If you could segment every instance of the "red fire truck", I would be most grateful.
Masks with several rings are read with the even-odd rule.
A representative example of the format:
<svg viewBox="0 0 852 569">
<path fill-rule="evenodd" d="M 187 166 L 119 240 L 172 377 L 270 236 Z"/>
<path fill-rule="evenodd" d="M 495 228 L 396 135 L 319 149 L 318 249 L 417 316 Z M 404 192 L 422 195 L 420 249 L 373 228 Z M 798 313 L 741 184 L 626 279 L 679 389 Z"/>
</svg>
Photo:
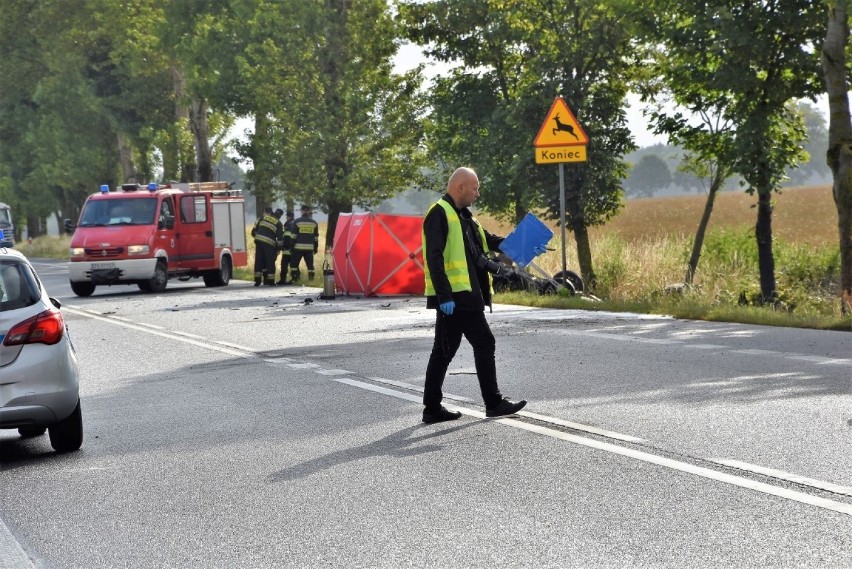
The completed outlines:
<svg viewBox="0 0 852 569">
<path fill-rule="evenodd" d="M 169 278 L 187 279 L 201 276 L 208 287 L 225 286 L 230 282 L 233 267 L 247 265 L 244 200 L 241 190 L 233 190 L 227 182 L 137 185 L 125 184 L 117 191 L 111 192 L 106 184 L 86 200 L 73 234 L 70 247 L 69 275 L 72 291 L 79 296 L 91 296 L 98 285 L 135 284 L 144 292 L 163 292 Z M 71 229 L 70 222 L 66 221 L 66 229 Z"/>
</svg>

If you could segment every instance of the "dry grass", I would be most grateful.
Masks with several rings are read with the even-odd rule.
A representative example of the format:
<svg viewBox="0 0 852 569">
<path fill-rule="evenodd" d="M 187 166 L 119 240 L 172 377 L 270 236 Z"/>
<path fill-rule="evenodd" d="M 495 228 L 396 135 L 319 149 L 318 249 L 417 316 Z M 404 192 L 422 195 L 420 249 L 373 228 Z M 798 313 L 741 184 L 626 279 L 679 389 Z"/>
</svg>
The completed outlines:
<svg viewBox="0 0 852 569">
<path fill-rule="evenodd" d="M 696 195 L 630 200 L 618 214 L 604 225 L 590 229 L 592 242 L 614 233 L 628 242 L 646 241 L 655 242 L 661 238 L 684 237 L 692 239 L 704 209 L 706 195 Z M 838 240 L 837 213 L 829 185 L 785 189 L 774 197 L 773 230 L 775 238 L 790 243 L 800 243 L 814 245 L 836 244 Z M 708 229 L 709 233 L 718 229 L 737 230 L 754 228 L 757 198 L 740 191 L 722 193 L 717 196 Z M 513 225 L 499 222 L 483 214 L 477 217 L 490 232 L 505 234 L 512 230 Z M 559 229 L 555 222 L 545 221 L 559 238 Z"/>
<path fill-rule="evenodd" d="M 604 225 L 589 229 L 593 263 L 599 284 L 596 294 L 610 301 L 621 303 L 663 304 L 682 301 L 665 297 L 666 286 L 683 282 L 695 232 L 706 202 L 706 195 L 629 200 L 617 216 Z M 829 185 L 787 189 L 774 197 L 773 229 L 778 287 L 786 306 L 800 313 L 839 317 L 837 267 L 839 262 L 837 216 Z M 729 305 L 736 308 L 742 298 L 753 300 L 759 289 L 759 275 L 753 234 L 756 217 L 756 197 L 737 191 L 723 193 L 717 197 L 707 232 L 695 282 L 686 300 L 707 306 Z M 557 249 L 537 258 L 536 262 L 548 275 L 562 270 L 561 240 L 558 225 L 539 216 L 555 233 L 549 247 Z M 513 227 L 485 216 L 477 216 L 492 233 L 507 234 Z M 568 268 L 579 272 L 575 243 L 569 231 L 566 252 Z"/>
</svg>

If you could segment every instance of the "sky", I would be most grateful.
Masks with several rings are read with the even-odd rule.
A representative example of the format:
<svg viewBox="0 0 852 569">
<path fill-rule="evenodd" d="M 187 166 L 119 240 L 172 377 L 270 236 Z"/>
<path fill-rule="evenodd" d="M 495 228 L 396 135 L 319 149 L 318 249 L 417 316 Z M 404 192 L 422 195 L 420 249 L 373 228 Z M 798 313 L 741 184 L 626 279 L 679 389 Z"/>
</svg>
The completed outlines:
<svg viewBox="0 0 852 569">
<path fill-rule="evenodd" d="M 428 81 L 440 74 L 445 73 L 452 67 L 448 64 L 431 62 L 424 56 L 420 47 L 413 44 L 405 44 L 400 47 L 395 60 L 395 70 L 400 73 L 407 71 L 422 63 L 426 65 L 424 74 Z M 629 108 L 627 113 L 628 125 L 639 148 L 666 143 L 666 137 L 653 134 L 652 130 L 648 127 L 647 120 L 642 114 L 642 106 L 637 95 L 630 95 L 628 99 Z M 244 131 L 253 129 L 253 119 L 239 119 L 232 130 L 233 137 L 243 139 Z M 826 97 L 821 97 L 815 105 L 823 112 L 828 124 L 828 106 Z M 541 124 L 531 125 L 531 141 Z M 546 118 L 549 109 L 549 105 L 541 111 L 542 121 Z"/>
<path fill-rule="evenodd" d="M 401 46 L 397 54 L 395 65 L 397 72 L 404 72 L 423 62 L 426 66 L 424 74 L 429 81 L 439 74 L 445 73 L 452 67 L 447 64 L 430 62 L 423 54 L 419 46 L 412 44 L 406 44 Z M 654 135 L 647 127 L 646 121 L 642 115 L 638 101 L 638 96 L 629 98 L 630 108 L 628 115 L 628 123 L 639 147 L 650 146 L 657 143 L 666 143 L 665 137 Z M 531 125 L 531 141 L 541 125 Z M 548 105 L 541 110 L 542 122 L 546 117 L 550 106 Z"/>
<path fill-rule="evenodd" d="M 627 115 L 628 125 L 638 147 L 642 148 L 656 144 L 665 144 L 667 141 L 666 137 L 654 134 L 648 126 L 647 120 L 642 113 L 642 106 L 637 95 L 629 95 L 628 100 L 629 107 Z M 432 63 L 423 55 L 420 47 L 413 44 L 405 44 L 399 48 L 396 59 L 396 68 L 398 72 L 403 72 L 411 69 L 420 63 L 427 64 L 423 74 L 430 80 L 437 75 L 448 71 L 452 66 L 440 63 Z M 821 97 L 815 104 L 822 112 L 828 124 L 828 105 L 826 97 Z M 532 132 L 531 141 L 541 124 L 531 125 Z M 546 118 L 549 108 L 548 104 L 542 111 L 542 121 Z"/>
</svg>

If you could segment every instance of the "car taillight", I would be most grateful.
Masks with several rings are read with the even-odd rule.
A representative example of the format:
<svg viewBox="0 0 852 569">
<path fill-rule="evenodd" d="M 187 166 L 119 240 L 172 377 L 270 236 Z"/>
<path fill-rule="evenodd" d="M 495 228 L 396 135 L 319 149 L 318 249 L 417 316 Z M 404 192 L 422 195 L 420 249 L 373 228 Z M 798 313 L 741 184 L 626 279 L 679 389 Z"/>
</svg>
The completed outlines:
<svg viewBox="0 0 852 569">
<path fill-rule="evenodd" d="M 64 333 L 65 326 L 60 312 L 52 310 L 47 310 L 39 314 L 21 322 L 11 328 L 6 335 L 3 344 L 7 346 L 41 343 L 52 345 L 60 341 Z"/>
</svg>

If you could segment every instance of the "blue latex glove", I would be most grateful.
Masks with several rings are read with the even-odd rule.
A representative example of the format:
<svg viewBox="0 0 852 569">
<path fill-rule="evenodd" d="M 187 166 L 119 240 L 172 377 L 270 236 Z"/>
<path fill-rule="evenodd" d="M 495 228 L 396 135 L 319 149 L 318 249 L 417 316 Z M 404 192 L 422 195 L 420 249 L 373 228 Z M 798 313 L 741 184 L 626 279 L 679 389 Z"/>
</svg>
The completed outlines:
<svg viewBox="0 0 852 569">
<path fill-rule="evenodd" d="M 547 250 L 545 246 L 539 246 L 533 249 L 536 256 L 542 255 L 543 254 L 547 252 Z"/>
<path fill-rule="evenodd" d="M 441 311 L 446 315 L 452 315 L 454 311 L 455 307 L 455 301 L 449 301 L 447 302 L 441 303 L 439 307 Z"/>
</svg>

